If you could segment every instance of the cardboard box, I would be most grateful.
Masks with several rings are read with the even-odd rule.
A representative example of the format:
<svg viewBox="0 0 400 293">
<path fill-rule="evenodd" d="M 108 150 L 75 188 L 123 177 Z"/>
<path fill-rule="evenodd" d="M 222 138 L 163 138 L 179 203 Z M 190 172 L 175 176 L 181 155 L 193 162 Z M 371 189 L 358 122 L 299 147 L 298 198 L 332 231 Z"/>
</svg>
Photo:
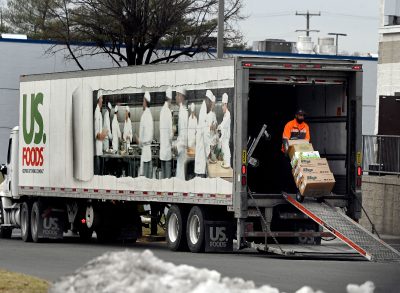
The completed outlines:
<svg viewBox="0 0 400 293">
<path fill-rule="evenodd" d="M 295 152 L 295 153 L 291 161 L 291 165 L 293 169 L 297 164 L 299 159 L 319 159 L 320 157 L 320 155 L 318 151 L 311 151 L 309 152 Z"/>
<path fill-rule="evenodd" d="M 294 169 L 293 167 L 293 175 L 296 176 L 301 172 L 302 173 L 307 174 L 318 173 L 316 174 L 326 173 L 330 172 L 330 168 L 327 162 L 325 163 L 321 162 L 317 165 L 311 164 L 307 164 L 299 162 L 298 163 Z M 320 160 L 325 160 L 326 162 L 326 159 L 322 159 Z"/>
<path fill-rule="evenodd" d="M 296 139 L 292 140 L 288 140 L 288 145 L 289 147 L 293 145 L 302 144 L 308 144 L 309 142 L 308 140 L 302 139 Z"/>
<path fill-rule="evenodd" d="M 332 174 L 328 165 L 324 165 L 322 166 L 317 166 L 319 167 L 311 166 L 313 167 L 303 166 L 299 166 L 295 169 L 294 176 L 296 184 L 296 186 L 299 186 L 304 176 L 311 175 L 327 175 Z"/>
<path fill-rule="evenodd" d="M 308 143 L 299 144 L 295 144 L 290 146 L 289 145 L 288 154 L 290 158 L 291 159 L 292 159 L 296 152 L 310 152 L 314 151 L 312 144 Z"/>
<path fill-rule="evenodd" d="M 333 174 L 332 173 L 328 174 L 317 174 L 307 175 L 303 176 L 301 183 L 299 188 L 301 195 L 309 197 L 316 197 L 325 195 L 330 194 L 335 184 L 335 180 Z"/>
<path fill-rule="evenodd" d="M 299 172 L 299 168 L 302 167 L 320 167 L 318 166 L 325 167 L 329 167 L 328 163 L 326 159 L 327 158 L 312 158 L 314 159 L 306 158 L 302 158 L 298 159 L 296 164 L 293 168 L 292 170 L 293 174 L 297 174 Z"/>
</svg>

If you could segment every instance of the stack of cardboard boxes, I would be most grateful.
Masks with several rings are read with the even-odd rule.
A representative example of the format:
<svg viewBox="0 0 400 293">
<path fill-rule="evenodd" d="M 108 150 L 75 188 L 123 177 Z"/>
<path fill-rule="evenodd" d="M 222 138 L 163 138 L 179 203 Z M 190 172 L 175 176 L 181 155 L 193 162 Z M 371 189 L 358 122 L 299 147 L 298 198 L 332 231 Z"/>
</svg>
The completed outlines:
<svg viewBox="0 0 400 293">
<path fill-rule="evenodd" d="M 293 140 L 289 142 L 289 146 L 288 153 L 291 160 L 292 171 L 296 185 L 298 188 L 302 196 L 313 197 L 317 197 L 326 195 L 330 193 L 335 185 L 335 179 L 329 167 L 327 160 L 323 158 L 320 158 L 319 152 L 314 150 L 312 144 L 305 140 Z"/>
</svg>

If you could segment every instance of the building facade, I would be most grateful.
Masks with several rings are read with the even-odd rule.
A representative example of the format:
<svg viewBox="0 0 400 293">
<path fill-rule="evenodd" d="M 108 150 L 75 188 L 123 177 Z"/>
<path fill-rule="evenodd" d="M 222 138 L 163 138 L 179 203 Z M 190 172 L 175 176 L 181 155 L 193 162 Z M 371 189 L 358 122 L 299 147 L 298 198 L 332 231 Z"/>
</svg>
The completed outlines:
<svg viewBox="0 0 400 293">
<path fill-rule="evenodd" d="M 384 134 L 396 134 L 384 124 L 392 124 L 395 122 L 393 126 L 397 126 L 397 129 L 400 129 L 400 120 L 394 121 L 388 123 L 383 115 L 379 116 L 379 113 L 386 113 L 386 108 L 395 109 L 400 113 L 400 99 L 395 97 L 400 95 L 400 0 L 380 0 L 380 18 L 379 41 L 379 56 L 377 70 L 377 85 L 376 108 L 376 122 L 375 133 Z"/>
</svg>

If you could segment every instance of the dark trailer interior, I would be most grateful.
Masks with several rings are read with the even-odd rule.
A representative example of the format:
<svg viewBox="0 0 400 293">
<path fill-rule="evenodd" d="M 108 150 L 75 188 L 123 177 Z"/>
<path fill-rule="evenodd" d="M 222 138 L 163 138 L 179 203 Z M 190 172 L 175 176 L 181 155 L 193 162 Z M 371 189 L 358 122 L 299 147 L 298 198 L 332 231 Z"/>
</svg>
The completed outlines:
<svg viewBox="0 0 400 293">
<path fill-rule="evenodd" d="M 249 80 L 248 115 L 248 136 L 252 138 L 257 136 L 263 124 L 267 124 L 267 129 L 272 138 L 268 141 L 261 140 L 253 155 L 261 163 L 255 168 L 248 166 L 248 173 L 247 182 L 249 190 L 253 193 L 261 195 L 279 195 L 283 191 L 296 194 L 297 189 L 294 183 L 288 156 L 287 158 L 281 150 L 282 144 L 282 134 L 286 123 L 294 118 L 296 108 L 302 108 L 307 113 L 306 120 L 310 128 L 311 142 L 315 150 L 320 152 L 321 157 L 326 158 L 335 177 L 336 183 L 333 194 L 343 196 L 350 194 L 351 181 L 353 177 L 348 162 L 350 149 L 355 150 L 355 137 L 350 137 L 349 125 L 351 119 L 355 119 L 355 104 L 349 102 L 349 72 L 341 71 L 285 70 L 250 69 Z"/>
</svg>

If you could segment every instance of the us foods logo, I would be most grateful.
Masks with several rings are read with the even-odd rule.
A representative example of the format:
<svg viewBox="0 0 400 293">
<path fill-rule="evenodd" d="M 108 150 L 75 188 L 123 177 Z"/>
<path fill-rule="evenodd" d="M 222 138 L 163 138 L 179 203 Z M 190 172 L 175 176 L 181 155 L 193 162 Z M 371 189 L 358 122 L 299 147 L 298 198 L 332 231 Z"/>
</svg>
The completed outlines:
<svg viewBox="0 0 400 293">
<path fill-rule="evenodd" d="M 34 144 L 34 146 L 29 146 L 23 147 L 22 152 L 22 166 L 43 166 L 44 160 L 43 156 L 44 146 L 37 146 L 46 143 L 46 134 L 44 133 L 43 120 L 42 116 L 38 109 L 39 105 L 43 105 L 43 93 L 38 93 L 36 94 L 31 94 L 30 99 L 30 109 L 28 109 L 27 104 L 28 97 L 25 93 L 23 96 L 23 119 L 22 124 L 23 132 L 23 136 L 25 144 L 29 145 Z M 27 120 L 29 114 L 30 115 L 29 124 L 27 126 Z"/>
<path fill-rule="evenodd" d="M 226 228 L 224 227 L 210 227 L 210 247 L 215 247 L 226 248 L 228 239 L 226 233 Z"/>
</svg>

